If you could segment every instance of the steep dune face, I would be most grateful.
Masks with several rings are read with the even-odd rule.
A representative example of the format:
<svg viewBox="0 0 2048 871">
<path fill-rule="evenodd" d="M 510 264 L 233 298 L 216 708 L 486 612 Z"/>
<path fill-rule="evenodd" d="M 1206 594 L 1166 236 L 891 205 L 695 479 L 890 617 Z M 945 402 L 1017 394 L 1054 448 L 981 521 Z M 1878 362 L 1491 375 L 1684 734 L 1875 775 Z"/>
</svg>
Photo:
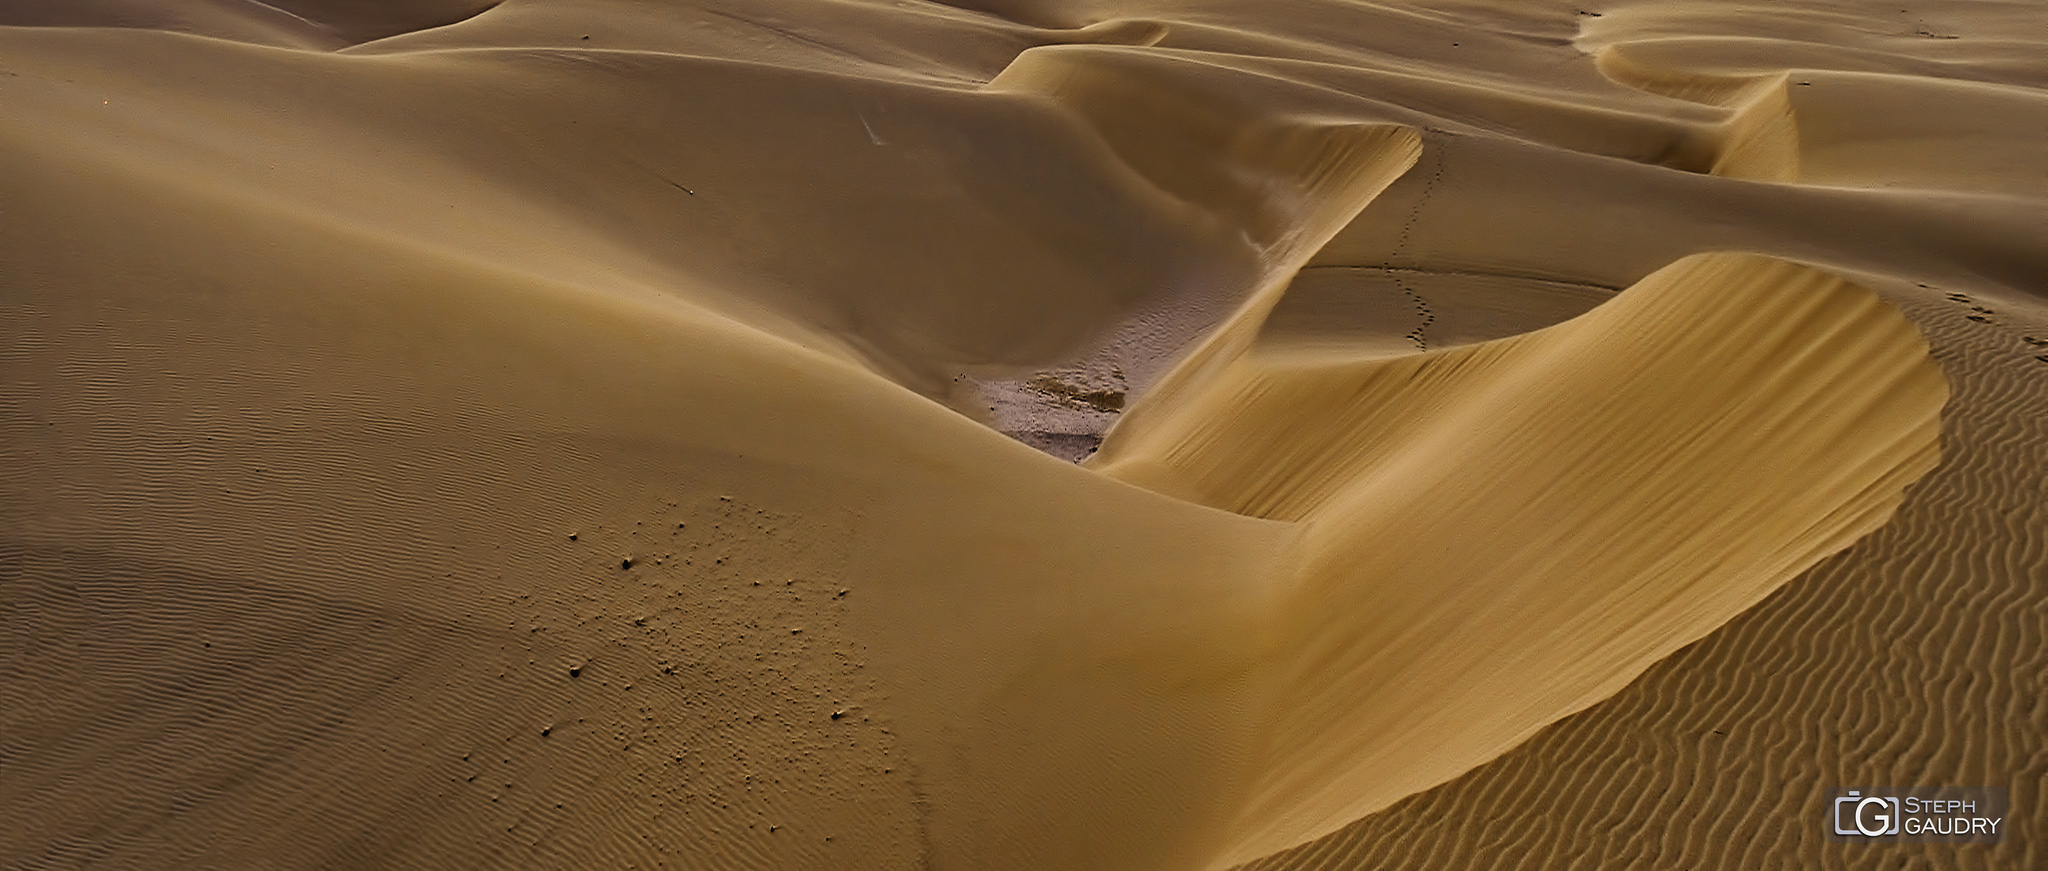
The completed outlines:
<svg viewBox="0 0 2048 871">
<path fill-rule="evenodd" d="M 1800 178 L 1800 127 L 1794 120 L 1787 73 L 1769 72 L 1746 75 L 1675 68 L 1638 55 L 1656 55 L 1657 44 L 1628 43 L 1601 48 L 1595 56 L 1601 72 L 1621 83 L 1663 95 L 1728 109 L 1728 118 L 1707 137 L 1714 156 L 1705 169 L 1716 175 L 1764 181 L 1790 182 Z"/>
<path fill-rule="evenodd" d="M 946 4 L 513 0 L 504 3 L 0 4 L 0 108 L 0 137 L 0 817 L 0 865 L 1203 868 L 1255 861 L 1340 864 L 1431 797 L 1464 814 L 1569 801 L 1526 780 L 1461 793 L 1552 735 L 1589 734 L 1550 765 L 1588 765 L 1628 729 L 1569 731 L 1651 681 L 1757 680 L 1742 655 L 1678 652 L 1734 619 L 1744 644 L 1821 683 L 1840 664 L 1780 655 L 1807 626 L 1858 637 L 1828 605 L 1858 587 L 1839 565 L 1898 565 L 1946 540 L 1913 482 L 1933 467 L 1942 505 L 2035 505 L 2026 484 L 1972 485 L 1997 462 L 2041 465 L 2037 429 L 2003 427 L 1996 405 L 2026 394 L 2020 341 L 2048 339 L 2026 303 L 2043 268 L 2031 60 L 1831 37 L 1841 10 L 1795 16 L 1773 43 L 1729 41 L 1733 18 L 1527 4 L 986 2 Z M 1045 387 L 1115 423 L 1096 458 L 1075 466 L 1007 439 L 986 395 L 1069 369 L 1114 374 L 1115 389 Z M 2038 523 L 1973 532 L 2009 581 L 2039 567 Z M 1990 629 L 1989 653 L 1929 658 L 1973 674 L 2038 655 L 2040 632 Z M 1898 513 L 1917 520 L 1880 551 L 1794 578 Z M 1967 386 L 1964 435 L 1939 427 L 1950 379 Z M 1780 753 L 1755 782 L 1813 774 Z M 1996 739 L 2009 750 L 2040 731 L 2030 714 Z M 1802 717 L 1885 707 L 1863 694 Z M 1990 609 L 1969 608 L 1953 632 L 1992 626 Z"/>
<path fill-rule="evenodd" d="M 1792 855 L 1805 867 L 1865 868 L 1868 847 L 1815 840 L 1811 823 L 1818 794 L 1834 784 L 1930 781 L 2012 783 L 2015 795 L 2030 791 L 2025 755 L 2038 725 L 2032 687 L 2044 664 L 2043 551 L 2042 444 L 2048 388 L 2026 341 L 1985 342 L 1999 327 L 1968 320 L 1973 303 L 1919 299 L 1918 287 L 1892 284 L 1883 293 L 1924 328 L 1952 388 L 1943 418 L 1943 458 L 1882 529 L 1830 558 L 1705 638 L 1651 667 L 1626 689 L 1449 784 L 1414 796 L 1317 841 L 1245 866 L 1258 869 L 1499 867 L 1527 869 L 1571 867 L 1577 855 L 1616 865 L 1649 855 L 1707 867 L 1766 867 Z M 2027 867 L 2033 844 L 2025 841 L 1960 848 L 1900 848 L 1900 853 L 1958 868 Z M 1999 321 L 2039 330 L 2042 316 L 2000 304 Z"/>
<path fill-rule="evenodd" d="M 1164 412 L 1124 420 L 1092 463 L 1108 475 L 1232 511 L 1305 524 L 1301 576 L 1273 631 L 1288 650 L 1260 763 L 1228 860 L 1243 861 L 1308 840 L 1494 757 L 1548 723 L 1605 697 L 1663 656 L 1701 636 L 1890 517 L 1906 485 L 1933 467 L 1945 385 L 1913 328 L 1868 293 L 1822 273 L 1755 257 L 1708 254 L 1662 270 L 1585 316 L 1527 336 L 1431 354 L 1357 363 L 1328 350 L 1309 358 L 1253 348 Z"/>
<path fill-rule="evenodd" d="M 1334 273 L 1344 264 L 1396 263 L 1392 275 L 1493 270 L 1601 285 L 1625 284 L 1633 272 L 1588 270 L 1596 250 L 1649 264 L 1692 251 L 1739 246 L 1838 264 L 1907 315 L 1928 338 L 1955 391 L 1944 414 L 1944 463 L 1913 489 L 1893 523 L 1818 567 L 1704 640 L 1659 663 L 1624 691 L 1445 787 L 1415 796 L 1338 834 L 1250 865 L 1259 869 L 1465 866 L 1551 868 L 1652 863 L 1677 867 L 1866 867 L 1871 851 L 1814 839 L 1810 819 L 1823 790 L 1836 783 L 1994 782 L 2037 797 L 2041 766 L 2029 750 L 2048 723 L 2029 695 L 2043 659 L 2041 462 L 2041 310 L 2038 226 L 2039 148 L 2003 144 L 2026 127 L 2042 81 L 2038 8 L 1988 2 L 1914 10 L 1902 19 L 1836 3 L 1764 9 L 1743 4 L 1630 4 L 1586 21 L 1581 47 L 1614 43 L 1679 75 L 1773 76 L 1787 70 L 1800 150 L 1798 186 L 1756 188 L 1620 168 L 1581 177 L 1576 160 L 1455 139 L 1442 181 L 1396 183 L 1385 198 L 1412 205 L 1401 213 L 1369 211 L 1317 259 Z M 2031 867 L 2040 845 L 2024 835 L 1999 846 L 1903 848 L 1890 858 L 1942 867 Z"/>
<path fill-rule="evenodd" d="M 1710 171 L 1734 178 L 1835 185 L 1999 193 L 2036 193 L 2048 168 L 2032 135 L 2048 116 L 2048 101 L 2037 90 L 1992 83 L 1947 80 L 1856 69 L 1782 70 L 1785 58 L 1772 56 L 1750 41 L 1726 39 L 1623 42 L 1598 49 L 1599 69 L 1619 82 L 1660 94 L 1730 109 L 1730 115 L 1715 136 L 1717 154 Z"/>
</svg>

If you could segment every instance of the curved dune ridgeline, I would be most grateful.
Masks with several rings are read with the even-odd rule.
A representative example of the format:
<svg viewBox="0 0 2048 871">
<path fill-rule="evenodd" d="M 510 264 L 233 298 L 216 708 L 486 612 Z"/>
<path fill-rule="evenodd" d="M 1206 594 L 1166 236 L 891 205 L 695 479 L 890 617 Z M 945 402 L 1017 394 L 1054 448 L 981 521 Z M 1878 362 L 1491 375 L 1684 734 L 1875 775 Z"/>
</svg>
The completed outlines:
<svg viewBox="0 0 2048 871">
<path fill-rule="evenodd" d="M 743 0 L 0 1 L 0 372 L 0 818 L 0 867 L 863 868 L 1860 867 L 1807 816 L 1831 785 L 2009 785 L 2018 814 L 2039 819 L 2041 620 L 2048 393 L 2048 193 L 2039 15 L 1991 1 L 1878 21 L 1852 3 L 1246 2 Z M 1936 867 L 2031 867 L 2040 853 L 2019 819 L 2007 844 L 1900 850 Z"/>
<path fill-rule="evenodd" d="M 197 0 L 187 3 L 163 3 L 152 0 L 78 0 L 60 4 L 12 3 L 0 8 L 0 26 L 101 27 L 170 31 L 248 43 L 298 49 L 327 50 L 458 22 L 491 8 L 501 0 L 221 0 Z"/>
<path fill-rule="evenodd" d="M 1308 840 L 1493 757 L 1551 721 L 1609 695 L 1650 664 L 1710 631 L 1815 563 L 1884 523 L 1907 485 L 1933 467 L 1945 385 L 1915 330 L 1867 292 L 1810 269 L 1748 255 L 1699 255 L 1660 271 L 1587 315 L 1526 336 L 1423 355 L 1360 361 L 1326 349 L 1305 354 L 1257 346 L 1148 415 L 1123 421 L 1093 463 L 1111 476 L 1231 511 L 1303 524 L 1301 572 L 1271 631 L 1285 652 L 1255 776 L 1228 859 L 1247 860 Z"/>
</svg>

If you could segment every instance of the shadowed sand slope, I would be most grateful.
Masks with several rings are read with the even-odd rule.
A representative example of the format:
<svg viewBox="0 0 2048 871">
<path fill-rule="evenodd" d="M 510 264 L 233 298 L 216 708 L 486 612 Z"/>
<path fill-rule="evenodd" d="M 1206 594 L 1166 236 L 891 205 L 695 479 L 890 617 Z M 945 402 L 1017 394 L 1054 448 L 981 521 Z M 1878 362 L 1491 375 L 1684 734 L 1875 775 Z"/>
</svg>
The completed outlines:
<svg viewBox="0 0 2048 871">
<path fill-rule="evenodd" d="M 1851 4 L 1639 4 L 1005 0 L 953 3 L 584 0 L 0 3 L 1 112 L 0 219 L 0 818 L 0 866 L 26 867 L 1202 868 L 1469 864 L 1847 867 L 1853 859 L 1806 836 L 1812 792 L 1835 782 L 2010 781 L 2023 814 L 2043 773 L 2040 598 L 2048 199 L 2038 133 L 2047 78 L 2027 7 L 1987 2 L 1876 24 Z M 2025 868 L 2039 849 L 2020 837 L 1964 857 Z M 1731 718 L 1739 756 L 1695 733 Z M 1073 431 L 1023 431 L 1061 402 Z"/>
</svg>

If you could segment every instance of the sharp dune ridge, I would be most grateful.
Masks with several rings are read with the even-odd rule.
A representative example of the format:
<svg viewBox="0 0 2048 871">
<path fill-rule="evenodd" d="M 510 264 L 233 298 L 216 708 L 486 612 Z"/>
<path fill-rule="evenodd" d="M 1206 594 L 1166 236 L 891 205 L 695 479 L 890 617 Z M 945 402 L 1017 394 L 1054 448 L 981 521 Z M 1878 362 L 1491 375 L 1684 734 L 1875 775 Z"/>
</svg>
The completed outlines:
<svg viewBox="0 0 2048 871">
<path fill-rule="evenodd" d="M 1354 819 L 1495 755 L 1562 714 L 1577 710 L 1886 520 L 1907 484 L 1934 466 L 1936 420 L 1947 391 L 1913 329 L 1867 294 L 1782 262 L 1711 254 L 1679 262 L 1575 321 L 1513 339 L 1391 360 L 1241 363 L 1171 409 L 1179 419 L 1133 416 L 1119 423 L 1094 461 L 1110 475 L 1234 511 L 1305 523 L 1306 567 L 1281 634 L 1302 644 L 1274 713 L 1274 736 L 1247 813 L 1255 832 L 1230 857 L 1245 860 L 1328 832 L 1331 821 Z M 1709 372 L 1728 394 L 1659 369 Z M 1670 537 L 1623 545 L 1645 523 Z M 1728 306 L 1744 289 L 1765 288 L 1769 298 Z M 1376 613 L 1374 628 L 1331 614 Z M 1858 392 L 1844 390 L 1849 370 L 1863 373 Z M 1522 652 L 1505 663 L 1495 644 Z M 1708 312 L 1741 319 L 1721 325 Z"/>
<path fill-rule="evenodd" d="M 1 2 L 0 193 L 0 866 L 13 867 L 1357 868 L 1362 867 L 1868 867 L 1876 854 L 1820 837 L 1823 791 L 1846 784 L 2005 785 L 2017 815 L 2003 844 L 1902 846 L 1878 858 L 1973 869 L 2039 865 L 2048 561 L 2048 65 L 2041 9 L 1991 0 L 1877 10 L 1845 2 L 1354 2 L 375 0 Z"/>
<path fill-rule="evenodd" d="M 2039 711 L 2031 696 L 2043 663 L 2040 579 L 2048 568 L 2040 498 L 2044 391 L 2026 356 L 1987 342 L 1962 303 L 1926 299 L 1909 284 L 1891 296 L 1926 332 L 1955 389 L 1945 416 L 1945 462 L 1916 486 L 1897 518 L 1696 644 L 1653 666 L 1627 689 L 1440 789 L 1417 795 L 1323 840 L 1252 863 L 1255 868 L 1440 867 L 1480 863 L 1513 868 L 1556 867 L 1559 855 L 1593 855 L 1617 863 L 1654 855 L 1704 867 L 1770 867 L 1789 855 L 1816 867 L 1863 867 L 1853 844 L 1814 843 L 1803 818 L 1818 791 L 1836 783 L 1920 782 L 1932 779 L 2013 783 L 2016 795 L 2037 788 Z M 2038 845 L 1950 847 L 1938 860 L 1949 867 L 2029 867 Z"/>
</svg>

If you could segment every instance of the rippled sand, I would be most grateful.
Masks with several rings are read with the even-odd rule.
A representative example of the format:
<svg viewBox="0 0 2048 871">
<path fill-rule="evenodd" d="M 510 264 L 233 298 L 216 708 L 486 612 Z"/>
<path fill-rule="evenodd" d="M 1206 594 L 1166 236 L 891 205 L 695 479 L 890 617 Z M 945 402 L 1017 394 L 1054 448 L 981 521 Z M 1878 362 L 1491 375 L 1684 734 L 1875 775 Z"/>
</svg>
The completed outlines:
<svg viewBox="0 0 2048 871">
<path fill-rule="evenodd" d="M 655 0 L 0 0 L 0 765 L 0 867 L 1352 868 L 2036 867 L 2048 756 L 2048 12 L 2031 3 L 1526 2 Z M 2005 785 L 2016 815 L 2005 844 L 1872 848 L 1823 840 L 1825 791 L 1847 784 Z"/>
</svg>

